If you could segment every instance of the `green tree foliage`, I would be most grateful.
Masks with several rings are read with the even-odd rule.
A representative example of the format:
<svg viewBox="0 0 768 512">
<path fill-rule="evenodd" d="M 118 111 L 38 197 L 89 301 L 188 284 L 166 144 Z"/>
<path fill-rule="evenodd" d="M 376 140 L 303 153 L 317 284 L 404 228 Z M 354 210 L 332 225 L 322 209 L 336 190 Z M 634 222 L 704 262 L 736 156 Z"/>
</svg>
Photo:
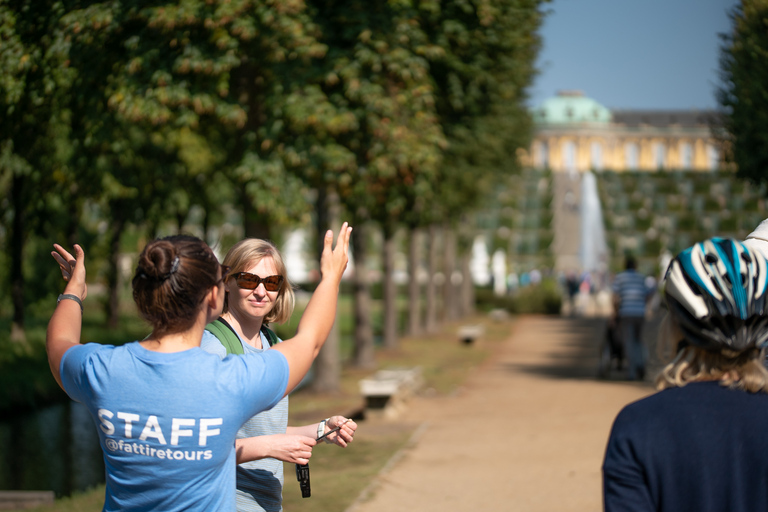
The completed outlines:
<svg viewBox="0 0 768 512">
<path fill-rule="evenodd" d="M 69 42 L 71 63 L 79 72 L 74 103 L 79 115 L 77 126 L 83 168 L 96 169 L 99 176 L 94 181 L 111 219 L 108 252 L 115 256 L 123 231 L 129 223 L 144 224 L 153 237 L 162 221 L 172 214 L 180 230 L 194 205 L 202 208 L 206 217 L 222 208 L 221 199 L 227 197 L 220 182 L 227 179 L 234 187 L 234 197 L 242 209 L 246 235 L 270 237 L 269 227 L 285 224 L 308 212 L 302 183 L 285 172 L 283 156 L 289 153 L 281 139 L 282 112 L 292 95 L 283 93 L 286 86 L 280 73 L 306 59 L 320 54 L 323 49 L 302 35 L 302 2 L 124 2 L 80 3 L 61 20 Z M 117 263 L 115 259 L 106 276 L 110 290 L 110 322 L 116 321 Z"/>
<path fill-rule="evenodd" d="M 497 177 L 517 170 L 516 151 L 527 146 L 531 133 L 531 121 L 525 105 L 527 90 L 535 75 L 535 59 L 541 44 L 537 31 L 544 17 L 539 8 L 543 0 L 451 0 L 447 1 L 423 0 L 418 2 L 423 28 L 431 45 L 425 56 L 429 61 L 431 77 L 436 88 L 436 106 L 438 118 L 449 145 L 439 181 L 442 187 L 437 218 L 456 217 L 469 209 L 494 182 Z"/>
<path fill-rule="evenodd" d="M 352 213 L 381 223 L 405 215 L 412 207 L 416 197 L 428 197 L 446 144 L 434 112 L 435 99 L 430 80 L 427 62 L 423 57 L 425 41 L 416 12 L 405 3 L 391 2 L 373 4 L 362 1 L 323 1 L 314 3 L 323 41 L 329 48 L 324 64 L 323 91 L 338 111 L 352 116 L 355 122 L 351 129 L 336 134 L 335 139 L 354 157 L 354 161 L 334 177 L 342 201 Z"/>
<path fill-rule="evenodd" d="M 335 138 L 353 157 L 353 163 L 333 176 L 333 184 L 357 228 L 354 249 L 356 265 L 365 269 L 367 250 L 365 228 L 371 220 L 382 226 L 386 239 L 390 241 L 401 218 L 413 209 L 418 200 L 428 201 L 445 142 L 434 112 L 435 103 L 426 60 L 421 55 L 425 41 L 415 10 L 407 3 L 393 2 L 377 3 L 344 0 L 312 2 L 321 32 L 321 41 L 329 46 L 321 78 L 321 88 L 337 111 L 351 114 L 355 120 L 355 129 L 337 134 Z M 355 273 L 357 298 L 355 302 L 357 325 L 355 363 L 361 366 L 372 366 L 373 340 L 370 330 L 370 313 L 367 309 L 368 284 L 364 272 Z M 385 343 L 392 347 L 396 340 L 391 322 L 385 322 Z M 394 308 L 394 297 L 387 293 L 384 309 Z"/>
<path fill-rule="evenodd" d="M 71 74 L 61 42 L 55 35 L 58 20 L 62 13 L 62 5 L 58 2 L 6 1 L 0 2 L 0 144 L 0 186 L 3 192 L 2 224 L 5 238 L 4 246 L 10 263 L 9 274 L 4 277 L 10 281 L 13 316 L 12 339 L 23 340 L 24 315 L 25 295 L 25 249 L 32 234 L 55 225 L 63 218 L 55 213 L 55 206 L 62 204 L 58 199 L 70 192 L 65 185 L 68 175 L 68 113 L 65 99 Z"/>
<path fill-rule="evenodd" d="M 296 0 L 60 1 L 0 0 L 0 109 L 0 186 L 7 191 L 2 218 L 13 276 L 22 275 L 24 236 L 37 226 L 41 238 L 65 233 L 72 242 L 87 224 L 97 250 L 89 253 L 108 259 L 100 274 L 110 289 L 107 305 L 111 324 L 117 321 L 118 259 L 127 228 L 137 227 L 153 237 L 171 222 L 181 231 L 194 211 L 203 210 L 203 231 L 227 202 L 239 209 L 246 235 L 273 238 L 277 229 L 308 217 L 312 197 L 337 196 L 356 227 L 356 256 L 365 267 L 364 226 L 381 227 L 391 256 L 394 233 L 404 223 L 410 227 L 456 219 L 472 208 L 497 175 L 515 170 L 515 150 L 526 145 L 530 122 L 524 109 L 525 91 L 532 78 L 541 0 L 389 0 L 383 3 L 358 0 Z"/>
<path fill-rule="evenodd" d="M 768 101 L 768 87 L 765 82 L 768 77 L 768 3 L 764 0 L 744 0 L 731 12 L 732 32 L 723 36 L 723 45 L 721 49 L 720 70 L 723 84 L 718 93 L 718 100 L 724 110 L 723 127 L 730 150 L 726 155 L 738 166 L 738 175 L 757 183 L 768 181 Z"/>
<path fill-rule="evenodd" d="M 304 184 L 287 171 L 287 167 L 301 164 L 306 158 L 296 140 L 291 115 L 300 116 L 302 122 L 313 113 L 311 100 L 316 91 L 308 89 L 303 69 L 326 50 L 313 39 L 311 24 L 302 2 L 244 1 L 226 2 L 184 1 L 125 11 L 124 16 L 142 27 L 142 33 L 131 49 L 126 77 L 110 98 L 117 110 L 131 119 L 191 127 L 220 151 L 222 169 L 238 190 L 247 236 L 271 237 L 270 229 L 296 220 L 308 212 Z"/>
<path fill-rule="evenodd" d="M 430 44 L 425 55 L 429 62 L 431 78 L 436 89 L 436 109 L 439 122 L 449 144 L 438 179 L 437 199 L 423 217 L 414 219 L 413 224 L 440 221 L 447 230 L 443 238 L 448 245 L 442 252 L 450 257 L 458 253 L 459 259 L 449 257 L 445 261 L 444 275 L 451 276 L 471 245 L 471 236 L 454 237 L 450 231 L 491 191 L 500 178 L 518 170 L 517 150 L 528 146 L 532 125 L 525 104 L 527 91 L 535 74 L 534 62 L 541 43 L 537 32 L 543 17 L 540 7 L 544 0 L 451 0 L 447 1 L 424 0 L 417 2 L 423 29 Z M 445 309 L 451 317 L 458 312 L 458 291 L 449 279 L 444 286 Z"/>
</svg>

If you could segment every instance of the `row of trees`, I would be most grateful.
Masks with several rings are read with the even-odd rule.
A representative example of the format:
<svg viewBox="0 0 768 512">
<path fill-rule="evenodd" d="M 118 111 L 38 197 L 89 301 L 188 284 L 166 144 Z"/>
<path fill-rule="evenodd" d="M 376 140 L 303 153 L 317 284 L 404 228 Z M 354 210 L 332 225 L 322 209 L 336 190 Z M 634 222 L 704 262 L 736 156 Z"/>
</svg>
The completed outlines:
<svg viewBox="0 0 768 512">
<path fill-rule="evenodd" d="M 725 140 L 725 147 L 729 149 L 725 156 L 736 165 L 738 176 L 758 184 L 768 183 L 768 84 L 768 14 L 768 0 L 741 0 L 730 12 L 732 26 L 730 32 L 722 35 L 720 66 L 722 84 L 718 90 L 718 100 L 724 114 L 719 133 Z"/>
<path fill-rule="evenodd" d="M 405 228 L 413 235 L 411 258 L 416 261 L 419 232 L 443 230 L 443 254 L 449 277 L 461 251 L 461 225 L 499 175 L 516 171 L 515 149 L 526 147 L 531 127 L 525 104 L 540 43 L 537 32 L 542 19 L 541 0 L 194 0 L 164 1 L 0 0 L 0 187 L 3 191 L 2 238 L 13 312 L 12 338 L 23 339 L 25 304 L 35 297 L 24 277 L 45 274 L 50 266 L 37 268 L 39 240 L 91 241 L 91 253 L 103 259 L 109 324 L 117 325 L 120 244 L 128 228 L 139 228 L 150 238 L 171 218 L 181 230 L 193 210 L 202 211 L 201 230 L 207 238 L 212 228 L 223 222 L 227 206 L 240 210 L 245 236 L 273 238 L 277 231 L 312 216 L 320 233 L 341 213 L 355 225 L 354 254 L 359 269 L 365 267 L 367 229 L 380 229 L 384 239 L 385 296 L 387 305 L 384 339 L 387 346 L 397 346 L 392 275 L 395 231 Z M 355 273 L 356 334 L 355 363 L 364 367 L 374 363 L 367 274 Z M 338 347 L 330 342 L 317 376 L 319 388 L 334 388 Z M 425 323 L 416 316 L 408 323 L 413 331 Z M 446 293 L 446 309 L 456 308 L 452 293 Z M 436 261 L 437 246 L 432 242 L 430 261 Z M 419 300 L 416 284 L 410 288 L 412 300 Z"/>
</svg>

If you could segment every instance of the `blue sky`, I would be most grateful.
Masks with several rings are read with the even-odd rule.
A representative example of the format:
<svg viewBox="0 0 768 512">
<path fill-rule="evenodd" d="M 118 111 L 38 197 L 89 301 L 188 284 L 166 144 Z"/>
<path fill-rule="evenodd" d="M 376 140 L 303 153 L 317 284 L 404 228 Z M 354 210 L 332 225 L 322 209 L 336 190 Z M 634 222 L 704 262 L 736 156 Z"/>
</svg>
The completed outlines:
<svg viewBox="0 0 768 512">
<path fill-rule="evenodd" d="M 562 89 L 577 89 L 609 108 L 652 109 L 700 109 L 715 108 L 717 104 L 714 92 L 719 83 L 718 66 L 720 41 L 719 34 L 730 30 L 729 12 L 738 2 L 731 0 L 555 0 L 544 6 L 550 11 L 541 30 L 544 44 L 538 60 L 539 74 L 530 90 L 530 105 L 536 106 Z"/>
</svg>

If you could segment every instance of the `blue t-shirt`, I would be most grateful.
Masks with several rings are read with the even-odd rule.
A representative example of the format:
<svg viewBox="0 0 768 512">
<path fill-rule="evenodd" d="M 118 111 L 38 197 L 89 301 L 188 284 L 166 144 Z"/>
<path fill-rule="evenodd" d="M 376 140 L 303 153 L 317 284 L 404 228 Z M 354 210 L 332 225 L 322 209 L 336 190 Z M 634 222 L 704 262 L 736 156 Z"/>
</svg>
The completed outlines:
<svg viewBox="0 0 768 512">
<path fill-rule="evenodd" d="M 197 348 L 171 354 L 146 350 L 137 341 L 120 347 L 92 344 L 76 346 L 66 352 L 61 363 L 61 376 L 64 388 L 71 398 L 86 405 L 97 426 L 106 466 L 106 486 L 105 511 L 195 510 L 202 511 L 235 511 L 235 458 L 234 443 L 238 429 L 253 415 L 278 403 L 283 396 L 288 382 L 289 370 L 285 357 L 276 351 L 222 359 Z"/>
<path fill-rule="evenodd" d="M 728 389 L 715 381 L 690 383 L 680 388 L 671 388 L 626 406 L 619 414 L 614 422 L 606 450 L 603 468 L 604 511 L 609 512 L 623 511 L 652 512 L 748 512 L 768 509 L 768 394 Z"/>
<path fill-rule="evenodd" d="M 619 315 L 626 317 L 644 317 L 646 301 L 652 290 L 646 285 L 644 276 L 633 269 L 629 269 L 616 275 L 613 284 L 613 293 L 617 294 L 620 300 Z"/>
</svg>

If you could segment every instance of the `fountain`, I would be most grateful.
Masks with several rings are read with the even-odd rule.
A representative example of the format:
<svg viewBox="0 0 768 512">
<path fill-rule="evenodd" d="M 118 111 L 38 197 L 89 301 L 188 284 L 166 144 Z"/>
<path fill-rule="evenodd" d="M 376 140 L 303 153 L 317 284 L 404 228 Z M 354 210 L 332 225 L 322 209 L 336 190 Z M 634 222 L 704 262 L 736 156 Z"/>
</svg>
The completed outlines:
<svg viewBox="0 0 768 512">
<path fill-rule="evenodd" d="M 602 217 L 600 201 L 598 196 L 596 179 L 593 173 L 585 172 L 582 176 L 581 188 L 580 225 L 580 231 L 581 237 L 579 253 L 581 268 L 585 271 L 592 273 L 602 273 L 606 270 L 607 250 L 605 231 Z"/>
</svg>

